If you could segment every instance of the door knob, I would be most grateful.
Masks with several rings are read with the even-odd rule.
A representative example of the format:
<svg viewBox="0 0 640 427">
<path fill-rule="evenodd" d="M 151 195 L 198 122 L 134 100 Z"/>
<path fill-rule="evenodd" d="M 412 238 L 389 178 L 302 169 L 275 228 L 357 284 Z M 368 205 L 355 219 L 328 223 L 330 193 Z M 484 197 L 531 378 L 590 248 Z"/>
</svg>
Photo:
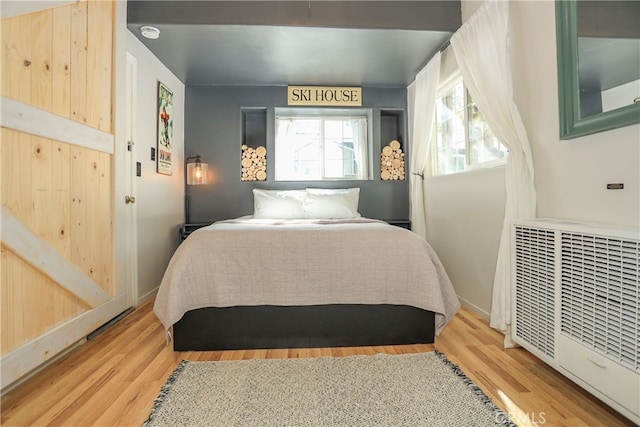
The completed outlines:
<svg viewBox="0 0 640 427">
<path fill-rule="evenodd" d="M 127 204 L 131 203 L 135 203 L 136 200 L 134 196 L 125 195 L 125 203 Z"/>
</svg>

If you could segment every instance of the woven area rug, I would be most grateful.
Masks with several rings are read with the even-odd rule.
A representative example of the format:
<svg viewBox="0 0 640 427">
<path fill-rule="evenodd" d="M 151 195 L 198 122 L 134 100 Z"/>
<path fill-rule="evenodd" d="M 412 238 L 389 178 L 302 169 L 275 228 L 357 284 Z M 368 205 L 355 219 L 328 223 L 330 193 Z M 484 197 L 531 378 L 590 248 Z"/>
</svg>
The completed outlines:
<svg viewBox="0 0 640 427">
<path fill-rule="evenodd" d="M 481 390 L 440 352 L 416 354 L 310 358 L 306 359 L 264 359 L 212 362 L 181 362 L 163 388 L 144 426 L 339 426 L 515 426 L 506 414 L 497 408 Z"/>
</svg>

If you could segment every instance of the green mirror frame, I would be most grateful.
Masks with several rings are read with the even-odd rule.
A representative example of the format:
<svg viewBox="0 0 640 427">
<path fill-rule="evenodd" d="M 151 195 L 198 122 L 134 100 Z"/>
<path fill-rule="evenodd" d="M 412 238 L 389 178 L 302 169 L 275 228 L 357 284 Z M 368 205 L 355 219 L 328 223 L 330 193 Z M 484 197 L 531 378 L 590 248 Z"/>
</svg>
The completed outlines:
<svg viewBox="0 0 640 427">
<path fill-rule="evenodd" d="M 640 104 L 636 103 L 613 110 L 586 117 L 580 119 L 580 100 L 578 70 L 578 45 L 577 0 L 556 0 L 556 25 L 557 47 L 560 139 L 569 139 L 630 125 L 640 123 Z"/>
</svg>

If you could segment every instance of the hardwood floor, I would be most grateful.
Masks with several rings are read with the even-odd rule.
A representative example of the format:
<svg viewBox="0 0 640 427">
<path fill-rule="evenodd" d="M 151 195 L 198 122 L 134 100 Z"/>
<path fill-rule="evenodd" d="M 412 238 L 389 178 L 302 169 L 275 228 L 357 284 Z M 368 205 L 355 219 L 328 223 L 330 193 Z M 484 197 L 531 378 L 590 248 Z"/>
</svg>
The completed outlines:
<svg viewBox="0 0 640 427">
<path fill-rule="evenodd" d="M 226 360 L 260 358 L 292 358 L 384 353 L 394 354 L 433 351 L 434 345 L 385 346 L 377 347 L 192 352 L 174 352 L 166 345 L 161 325 L 153 313 L 151 303 L 147 303 L 110 329 L 90 341 L 4 396 L 1 402 L 1 425 L 6 426 L 140 426 L 148 415 L 154 399 L 179 360 Z M 630 422 L 565 378 L 523 349 L 502 349 L 502 335 L 488 327 L 486 322 L 475 314 L 463 308 L 436 340 L 435 347 L 461 368 L 495 403 L 513 416 L 518 425 L 559 426 L 633 426 Z"/>
</svg>

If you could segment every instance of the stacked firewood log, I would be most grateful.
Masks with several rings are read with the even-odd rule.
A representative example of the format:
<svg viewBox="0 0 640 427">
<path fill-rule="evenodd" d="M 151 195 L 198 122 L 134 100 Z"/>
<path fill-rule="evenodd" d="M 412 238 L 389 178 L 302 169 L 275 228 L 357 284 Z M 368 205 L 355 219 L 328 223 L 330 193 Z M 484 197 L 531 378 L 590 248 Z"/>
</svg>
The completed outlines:
<svg viewBox="0 0 640 427">
<path fill-rule="evenodd" d="M 262 181 L 266 180 L 267 174 L 266 149 L 264 146 L 260 146 L 255 149 L 242 144 L 242 155 L 241 159 L 242 173 L 241 181 Z"/>
<path fill-rule="evenodd" d="M 383 147 L 381 155 L 381 180 L 405 180 L 405 155 L 402 150 L 400 142 L 396 140 L 392 140 L 387 146 Z"/>
</svg>

